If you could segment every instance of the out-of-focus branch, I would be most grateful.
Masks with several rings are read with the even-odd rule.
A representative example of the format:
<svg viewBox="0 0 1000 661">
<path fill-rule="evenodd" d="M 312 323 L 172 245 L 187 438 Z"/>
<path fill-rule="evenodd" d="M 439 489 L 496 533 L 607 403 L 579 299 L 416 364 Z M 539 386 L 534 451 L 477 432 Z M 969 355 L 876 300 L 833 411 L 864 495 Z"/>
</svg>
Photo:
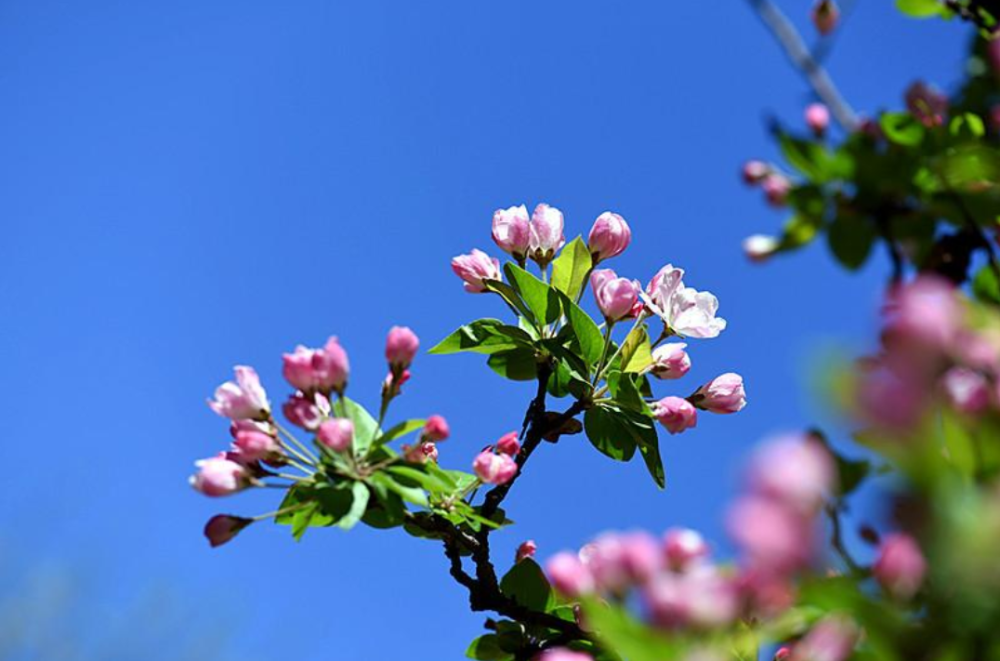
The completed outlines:
<svg viewBox="0 0 1000 661">
<path fill-rule="evenodd" d="M 828 106 L 839 125 L 846 131 L 852 131 L 857 123 L 856 113 L 842 96 L 823 66 L 813 56 L 805 44 L 800 34 L 779 8 L 769 0 L 746 0 L 782 47 L 792 64 L 803 74 L 818 97 Z"/>
</svg>

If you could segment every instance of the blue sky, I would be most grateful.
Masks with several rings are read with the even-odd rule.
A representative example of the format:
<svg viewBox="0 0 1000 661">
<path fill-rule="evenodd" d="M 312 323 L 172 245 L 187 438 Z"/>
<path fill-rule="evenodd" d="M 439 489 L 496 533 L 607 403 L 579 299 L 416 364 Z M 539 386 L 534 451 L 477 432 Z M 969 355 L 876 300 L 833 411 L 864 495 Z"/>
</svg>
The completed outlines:
<svg viewBox="0 0 1000 661">
<path fill-rule="evenodd" d="M 807 391 L 810 356 L 831 342 L 862 345 L 870 333 L 885 260 L 854 276 L 835 269 L 821 245 L 762 268 L 747 264 L 738 247 L 744 235 L 777 229 L 782 219 L 736 176 L 744 158 L 775 156 L 763 123 L 771 114 L 798 124 L 809 92 L 744 3 L 467 3 L 67 2 L 5 0 L 0 6 L 0 390 L 6 471 L 0 486 L 0 602 L 18 596 L 21 577 L 56 567 L 85 575 L 83 627 L 102 629 L 102 613 L 126 614 L 158 585 L 182 605 L 184 625 L 225 633 L 231 651 L 253 659 L 458 659 L 486 615 L 469 613 L 463 589 L 449 581 L 440 547 L 396 532 L 316 530 L 296 545 L 282 527 L 256 526 L 226 548 L 209 550 L 200 526 L 214 512 L 255 513 L 273 508 L 275 492 L 209 501 L 184 484 L 194 459 L 214 453 L 227 441 L 226 426 L 203 402 L 236 362 L 256 365 L 277 399 L 283 398 L 280 353 L 337 334 L 352 356 L 352 395 L 374 406 L 381 377 L 383 335 L 393 323 L 413 326 L 428 347 L 464 321 L 504 313 L 497 299 L 466 295 L 447 265 L 452 256 L 476 246 L 493 251 L 488 228 L 495 207 L 546 201 L 565 211 L 569 236 L 585 233 L 598 213 L 611 208 L 630 220 L 635 242 L 612 266 L 644 281 L 666 261 L 686 267 L 690 285 L 716 293 L 731 327 L 717 340 L 692 342 L 693 369 L 680 393 L 725 370 L 745 374 L 751 403 L 740 416 L 703 416 L 696 431 L 661 439 L 669 487 L 658 493 L 639 462 L 615 465 L 578 437 L 541 451 L 507 504 L 516 526 L 496 536 L 496 555 L 504 564 L 522 538 L 534 538 L 543 556 L 580 544 L 606 528 L 700 526 L 722 548 L 721 510 L 736 486 L 738 462 L 763 434 L 810 424 L 821 412 Z M 958 26 L 908 21 L 885 1 L 860 3 L 828 64 L 857 109 L 899 106 L 903 88 L 920 75 L 945 87 L 958 81 L 967 31 Z M 455 435 L 440 450 L 443 465 L 466 468 L 477 450 L 520 422 L 532 387 L 499 380 L 474 356 L 420 357 L 397 415 L 447 415 Z M 805 19 L 808 1 L 782 3 L 798 19 Z M 136 617 L 134 635 L 142 639 L 149 620 Z"/>
</svg>

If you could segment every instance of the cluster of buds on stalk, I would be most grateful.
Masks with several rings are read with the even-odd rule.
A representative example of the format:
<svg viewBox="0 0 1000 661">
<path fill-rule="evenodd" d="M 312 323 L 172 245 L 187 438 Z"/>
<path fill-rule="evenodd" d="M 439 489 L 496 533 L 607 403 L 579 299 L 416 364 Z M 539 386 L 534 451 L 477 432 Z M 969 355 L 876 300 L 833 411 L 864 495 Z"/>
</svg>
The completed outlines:
<svg viewBox="0 0 1000 661">
<path fill-rule="evenodd" d="M 476 476 L 482 483 L 494 485 L 502 485 L 511 481 L 518 472 L 519 467 L 515 459 L 520 450 L 520 445 L 518 432 L 513 431 L 504 435 L 494 444 L 483 449 L 475 459 L 473 463 L 473 469 Z"/>
</svg>

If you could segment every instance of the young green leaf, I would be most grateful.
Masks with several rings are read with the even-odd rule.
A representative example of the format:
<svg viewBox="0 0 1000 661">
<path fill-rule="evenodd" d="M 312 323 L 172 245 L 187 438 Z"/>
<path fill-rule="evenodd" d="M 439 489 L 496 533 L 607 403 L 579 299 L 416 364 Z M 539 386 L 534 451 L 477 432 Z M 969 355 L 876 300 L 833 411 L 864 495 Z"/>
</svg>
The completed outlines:
<svg viewBox="0 0 1000 661">
<path fill-rule="evenodd" d="M 560 254 L 553 262 L 552 286 L 573 300 L 577 300 L 582 289 L 586 285 L 585 281 L 592 268 L 592 257 L 589 250 L 580 236 L 563 247 Z"/>
<path fill-rule="evenodd" d="M 625 426 L 621 412 L 601 406 L 596 406 L 586 411 L 584 418 L 584 429 L 589 440 L 600 452 L 618 461 L 628 461 L 633 457 L 637 446 L 635 441 Z"/>
<path fill-rule="evenodd" d="M 463 326 L 455 331 L 430 350 L 430 354 L 442 355 L 460 352 L 471 352 L 487 354 L 491 354 L 520 347 L 531 346 L 532 338 L 524 331 L 519 328 L 507 325 L 496 319 L 481 319 Z"/>
<path fill-rule="evenodd" d="M 534 350 L 524 349 L 514 349 L 491 355 L 487 362 L 488 366 L 499 375 L 512 380 L 525 381 L 535 379 L 537 374 L 537 363 Z"/>
<path fill-rule="evenodd" d="M 512 568 L 505 574 L 500 583 L 501 591 L 521 606 L 536 611 L 545 612 L 556 605 L 555 596 L 551 587 L 540 567 L 529 557 L 514 564 Z"/>
<path fill-rule="evenodd" d="M 355 526 L 362 518 L 366 511 L 370 496 L 370 492 L 367 486 L 362 482 L 357 481 L 352 484 L 351 491 L 353 498 L 350 508 L 337 523 L 339 527 L 345 530 L 349 530 Z"/>
<path fill-rule="evenodd" d="M 875 229 L 872 223 L 867 219 L 859 216 L 842 214 L 836 218 L 830 226 L 827 234 L 828 244 L 832 253 L 843 266 L 851 270 L 856 270 L 864 264 L 870 253 L 876 237 Z"/>
<path fill-rule="evenodd" d="M 626 373 L 635 373 L 640 372 L 652 364 L 651 344 L 644 325 L 640 324 L 631 330 L 623 345 L 620 358 L 622 371 Z"/>
<path fill-rule="evenodd" d="M 379 432 L 377 422 L 362 405 L 346 397 L 341 397 L 334 404 L 334 411 L 337 416 L 350 419 L 354 425 L 354 451 L 359 456 L 366 455 L 375 437 Z"/>
<path fill-rule="evenodd" d="M 411 433 L 423 427 L 426 423 L 426 419 L 410 419 L 399 423 L 382 434 L 376 441 L 378 445 L 386 444 L 396 439 Z"/>
<path fill-rule="evenodd" d="M 600 360 L 604 343 L 604 339 L 598 326 L 589 315 L 565 294 L 560 294 L 561 301 L 564 313 L 568 322 L 568 326 L 572 331 L 579 345 L 582 357 L 586 362 L 588 366 L 594 366 Z"/>
<path fill-rule="evenodd" d="M 532 312 L 536 321 L 541 324 L 547 324 L 552 323 L 558 319 L 561 313 L 558 296 L 556 291 L 530 273 L 514 264 L 508 262 L 503 268 L 509 280 Z"/>
</svg>

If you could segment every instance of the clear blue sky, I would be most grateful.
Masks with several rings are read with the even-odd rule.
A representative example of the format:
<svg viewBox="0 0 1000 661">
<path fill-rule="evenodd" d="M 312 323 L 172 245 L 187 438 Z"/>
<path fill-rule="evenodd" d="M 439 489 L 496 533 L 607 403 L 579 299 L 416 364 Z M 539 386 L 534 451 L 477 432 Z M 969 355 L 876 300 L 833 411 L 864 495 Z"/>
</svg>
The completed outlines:
<svg viewBox="0 0 1000 661">
<path fill-rule="evenodd" d="M 744 158 L 774 156 L 762 121 L 771 113 L 798 124 L 809 92 L 743 2 L 546 3 L 262 2 L 71 2 L 5 0 L 0 7 L 0 385 L 5 473 L 0 485 L 0 601 L 17 595 L 17 577 L 40 567 L 72 567 L 86 574 L 90 626 L 105 626 L 95 613 L 125 611 L 155 585 L 167 585 L 194 625 L 230 633 L 230 650 L 254 659 L 458 659 L 486 615 L 469 613 L 464 591 L 449 580 L 439 545 L 392 532 L 317 530 L 295 545 L 282 527 L 258 526 L 224 549 L 209 550 L 200 527 L 216 511 L 254 513 L 272 508 L 275 492 L 210 501 L 184 484 L 194 459 L 214 453 L 227 441 L 226 426 L 203 402 L 236 362 L 255 365 L 279 397 L 281 352 L 337 334 L 351 354 L 353 395 L 372 405 L 381 376 L 383 335 L 392 324 L 410 324 L 429 345 L 466 320 L 503 313 L 497 300 L 465 294 L 448 267 L 451 256 L 477 246 L 489 250 L 490 214 L 498 206 L 546 201 L 565 210 L 569 235 L 586 231 L 596 214 L 611 208 L 630 220 L 635 243 L 613 267 L 644 280 L 667 261 L 687 268 L 691 285 L 717 293 L 730 328 L 717 340 L 692 342 L 693 370 L 681 390 L 729 369 L 746 375 L 751 404 L 740 416 L 702 418 L 696 431 L 662 440 L 669 487 L 658 493 L 639 462 L 615 465 L 578 437 L 542 450 L 507 504 L 517 526 L 496 536 L 496 556 L 505 563 L 518 541 L 534 537 L 544 557 L 611 527 L 698 525 L 721 546 L 720 510 L 735 487 L 738 462 L 762 434 L 812 423 L 818 411 L 804 390 L 811 351 L 831 339 L 862 343 L 870 331 L 884 260 L 856 276 L 834 269 L 822 245 L 760 269 L 745 262 L 738 247 L 745 234 L 775 229 L 783 219 L 740 185 L 736 174 Z M 920 74 L 945 87 L 957 81 L 967 32 L 959 26 L 907 21 L 886 1 L 861 3 L 829 62 L 834 75 L 859 110 L 899 105 L 903 87 Z M 474 356 L 421 357 L 398 413 L 447 415 L 455 437 L 441 448 L 442 464 L 466 468 L 477 449 L 519 423 L 531 386 L 501 381 Z M 802 20 L 811 3 L 788 0 L 785 8 Z"/>
</svg>

